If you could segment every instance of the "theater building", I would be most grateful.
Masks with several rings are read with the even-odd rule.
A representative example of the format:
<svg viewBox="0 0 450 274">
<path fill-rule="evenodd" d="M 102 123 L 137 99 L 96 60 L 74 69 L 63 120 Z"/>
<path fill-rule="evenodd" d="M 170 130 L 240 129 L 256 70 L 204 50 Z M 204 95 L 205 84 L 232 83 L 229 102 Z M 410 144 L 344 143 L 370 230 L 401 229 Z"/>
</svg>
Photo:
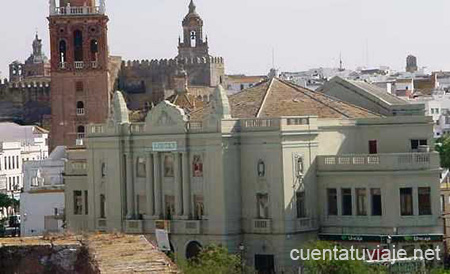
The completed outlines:
<svg viewBox="0 0 450 274">
<path fill-rule="evenodd" d="M 326 95 L 305 89 L 276 78 L 273 78 L 228 97 L 221 87 L 216 88 L 210 103 L 201 108 L 187 110 L 183 105 L 163 101 L 151 110 L 143 122 L 131 122 L 122 93 L 115 92 L 113 102 L 113 114 L 107 123 L 87 125 L 86 147 L 69 151 L 65 174 L 66 218 L 69 229 L 77 231 L 122 231 L 128 233 L 144 234 L 153 240 L 155 228 L 162 228 L 168 232 L 173 251 L 183 257 L 191 257 L 203 246 L 214 243 L 224 245 L 232 252 L 242 252 L 247 264 L 259 271 L 273 271 L 289 273 L 303 262 L 290 260 L 290 251 L 318 238 L 373 248 L 391 238 L 390 243 L 398 242 L 400 246 L 440 245 L 442 241 L 439 200 L 439 155 L 426 146 L 416 144 L 431 143 L 433 136 L 433 123 L 431 118 L 423 116 L 385 117 Z"/>
</svg>

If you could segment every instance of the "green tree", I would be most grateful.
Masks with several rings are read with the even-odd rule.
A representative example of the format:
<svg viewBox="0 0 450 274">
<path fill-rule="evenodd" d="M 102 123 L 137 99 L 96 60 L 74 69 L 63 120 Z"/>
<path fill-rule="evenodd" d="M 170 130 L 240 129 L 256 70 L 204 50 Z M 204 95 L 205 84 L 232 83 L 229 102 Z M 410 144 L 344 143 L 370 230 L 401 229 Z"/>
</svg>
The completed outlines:
<svg viewBox="0 0 450 274">
<path fill-rule="evenodd" d="M 362 261 L 354 260 L 335 260 L 335 258 L 330 258 L 327 256 L 324 261 L 323 255 L 319 260 L 308 260 L 304 261 L 305 266 L 306 270 L 310 273 L 323 274 L 348 274 L 371 273 L 386 273 L 381 269 L 369 266 Z M 342 247 L 329 242 L 321 241 L 316 241 L 308 244 L 302 249 L 306 251 L 308 249 L 311 251 L 316 249 L 322 251 L 320 252 L 322 255 L 324 250 L 333 250 L 335 247 L 339 250 L 345 249 Z M 341 254 L 338 251 L 337 254 Z"/>
<path fill-rule="evenodd" d="M 446 168 L 450 168 L 450 135 L 446 135 L 436 140 L 436 144 L 435 149 L 439 152 L 440 156 L 441 167 Z"/>
<path fill-rule="evenodd" d="M 6 208 L 14 205 L 13 203 L 13 199 L 11 199 L 8 195 L 0 193 L 0 208 Z"/>
<path fill-rule="evenodd" d="M 219 274 L 232 274 L 241 273 L 242 262 L 240 256 L 238 255 L 228 253 L 227 249 L 223 247 L 214 245 L 210 245 L 202 249 L 199 255 L 195 258 L 187 261 L 179 260 L 177 262 L 183 273 L 188 274 L 208 274 L 212 273 Z"/>
</svg>

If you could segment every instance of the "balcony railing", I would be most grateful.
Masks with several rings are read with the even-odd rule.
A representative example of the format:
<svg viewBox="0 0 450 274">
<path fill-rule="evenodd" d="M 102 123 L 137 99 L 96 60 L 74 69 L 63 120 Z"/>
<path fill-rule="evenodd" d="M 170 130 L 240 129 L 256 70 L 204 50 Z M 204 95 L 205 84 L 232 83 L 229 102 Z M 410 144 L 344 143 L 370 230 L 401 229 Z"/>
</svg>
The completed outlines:
<svg viewBox="0 0 450 274">
<path fill-rule="evenodd" d="M 60 62 L 59 64 L 59 68 L 64 69 L 68 68 L 67 67 L 67 63 L 65 62 Z"/>
<path fill-rule="evenodd" d="M 264 234 L 271 233 L 271 220 L 269 219 L 253 219 L 252 222 L 252 233 Z"/>
<path fill-rule="evenodd" d="M 84 62 L 82 61 L 75 61 L 74 64 L 75 69 L 83 69 L 84 67 Z"/>
<path fill-rule="evenodd" d="M 98 62 L 96 61 L 91 61 L 91 68 L 96 69 L 94 68 L 98 68 Z"/>
<path fill-rule="evenodd" d="M 77 110 L 76 111 L 78 116 L 82 116 L 85 115 L 85 109 L 83 108 L 77 108 Z"/>
<path fill-rule="evenodd" d="M 344 155 L 322 156 L 318 156 L 318 167 L 319 171 L 361 171 L 384 170 L 390 171 L 401 170 L 419 170 L 439 168 L 439 155 L 436 151 L 429 153 L 400 153 L 384 154 L 362 155 Z"/>
<path fill-rule="evenodd" d="M 300 232 L 311 231 L 318 229 L 318 223 L 317 219 L 311 218 L 302 218 L 296 220 L 296 226 L 295 228 L 296 232 Z"/>
<path fill-rule="evenodd" d="M 88 15 L 103 14 L 105 13 L 104 9 L 100 6 L 92 7 L 87 6 L 77 7 L 72 7 L 69 6 L 65 7 L 57 7 L 51 10 L 50 11 L 50 15 Z"/>
<path fill-rule="evenodd" d="M 144 232 L 143 221 L 141 220 L 126 220 L 125 223 L 125 231 L 126 233 L 137 234 L 141 234 Z"/>
</svg>

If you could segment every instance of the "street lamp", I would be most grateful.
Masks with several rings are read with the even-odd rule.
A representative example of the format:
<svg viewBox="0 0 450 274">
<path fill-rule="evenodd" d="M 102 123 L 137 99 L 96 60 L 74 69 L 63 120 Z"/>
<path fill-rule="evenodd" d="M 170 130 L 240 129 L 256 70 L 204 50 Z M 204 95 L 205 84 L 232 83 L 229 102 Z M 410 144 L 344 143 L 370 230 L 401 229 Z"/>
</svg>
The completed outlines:
<svg viewBox="0 0 450 274">
<path fill-rule="evenodd" d="M 240 243 L 238 247 L 240 252 L 241 268 L 241 273 L 244 273 L 244 269 L 245 265 L 244 257 L 245 247 L 243 243 Z"/>
</svg>

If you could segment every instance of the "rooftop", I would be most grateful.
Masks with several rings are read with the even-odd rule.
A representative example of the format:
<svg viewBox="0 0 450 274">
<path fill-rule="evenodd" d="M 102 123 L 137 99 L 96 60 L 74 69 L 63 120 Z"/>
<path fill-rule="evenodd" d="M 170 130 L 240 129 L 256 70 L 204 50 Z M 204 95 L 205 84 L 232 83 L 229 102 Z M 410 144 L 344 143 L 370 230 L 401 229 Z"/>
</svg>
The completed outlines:
<svg viewBox="0 0 450 274">
<path fill-rule="evenodd" d="M 381 116 L 370 111 L 342 101 L 336 98 L 301 87 L 277 78 L 273 78 L 265 81 L 255 86 L 230 96 L 229 99 L 233 118 L 241 118 L 295 116 L 317 116 L 320 118 L 362 118 L 379 117 Z"/>
</svg>

